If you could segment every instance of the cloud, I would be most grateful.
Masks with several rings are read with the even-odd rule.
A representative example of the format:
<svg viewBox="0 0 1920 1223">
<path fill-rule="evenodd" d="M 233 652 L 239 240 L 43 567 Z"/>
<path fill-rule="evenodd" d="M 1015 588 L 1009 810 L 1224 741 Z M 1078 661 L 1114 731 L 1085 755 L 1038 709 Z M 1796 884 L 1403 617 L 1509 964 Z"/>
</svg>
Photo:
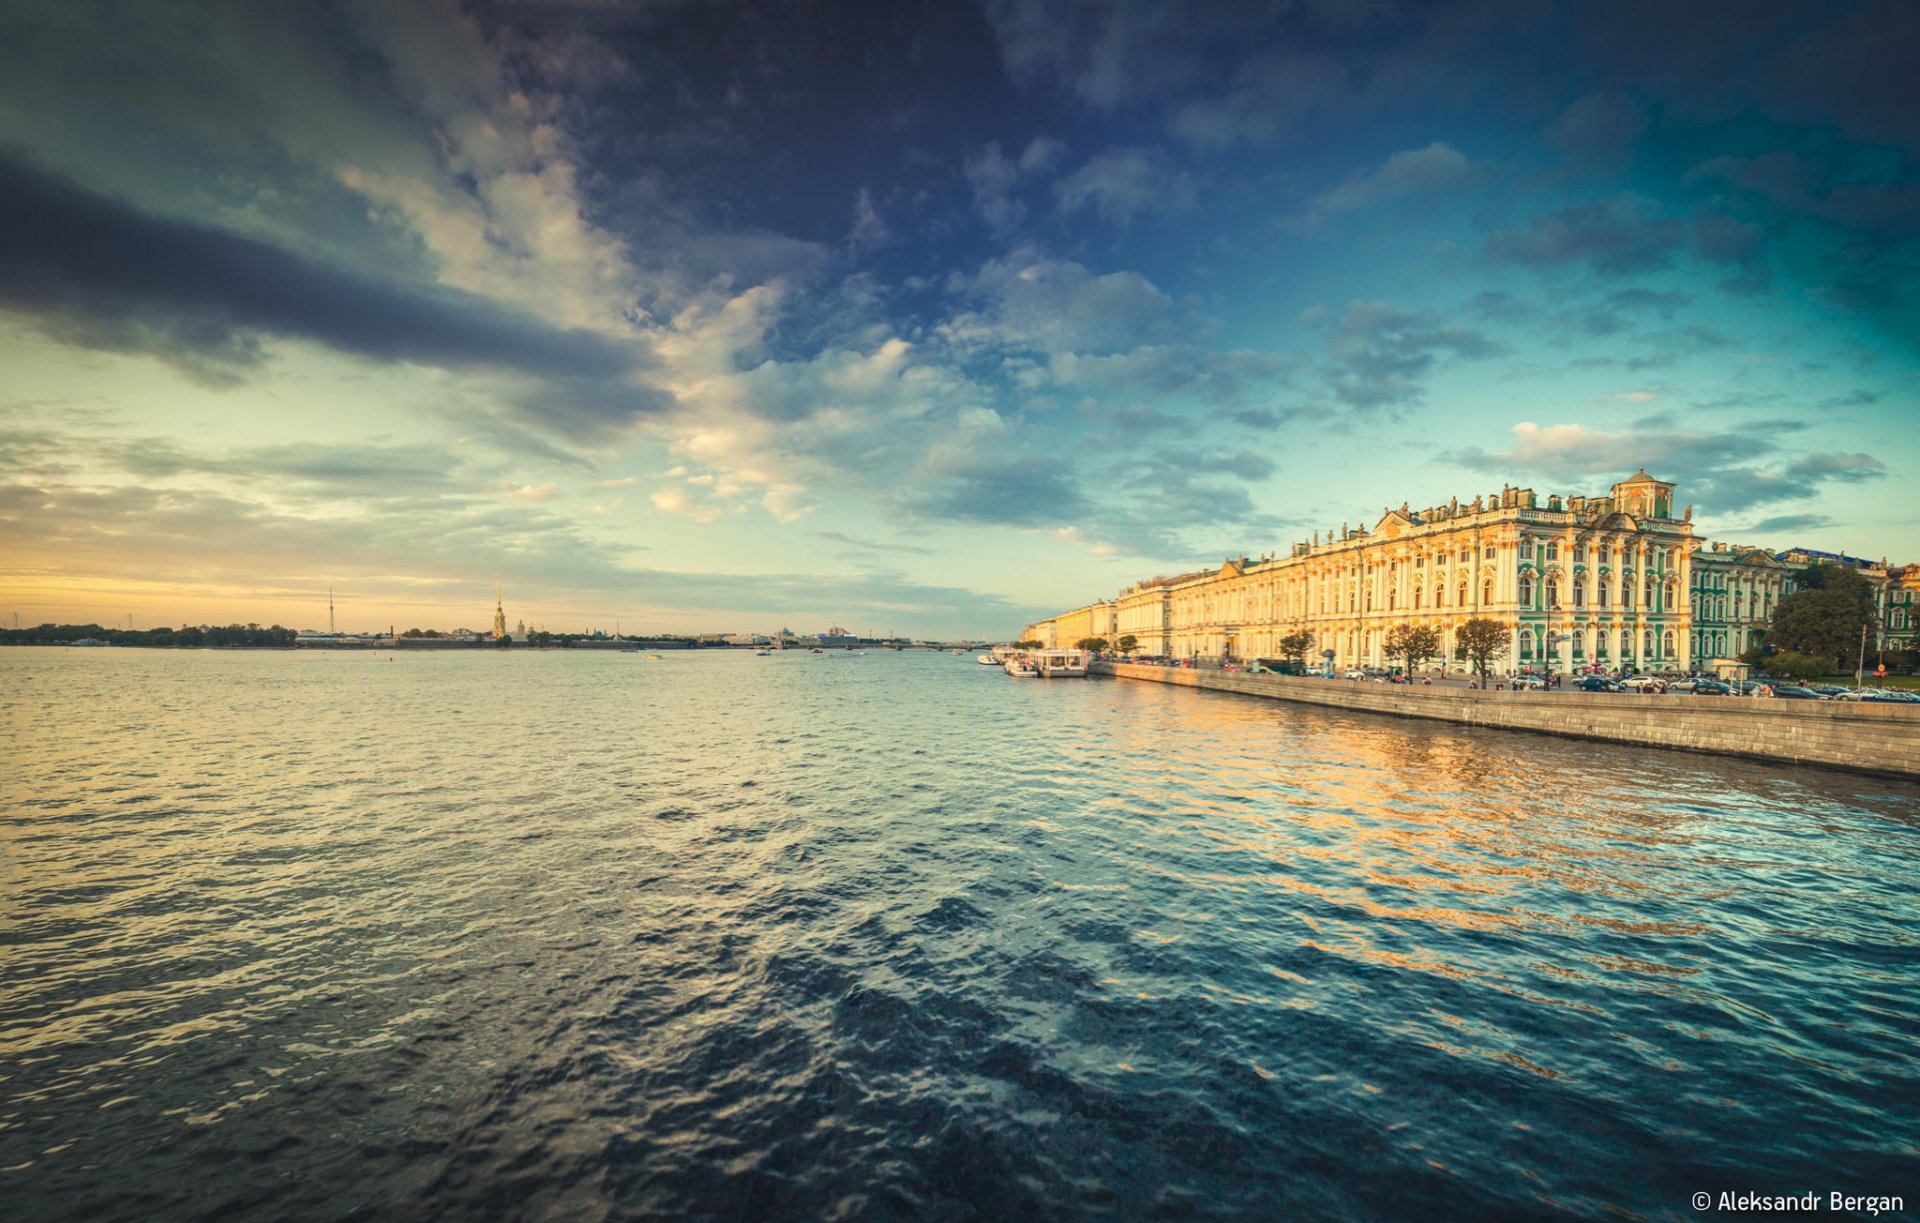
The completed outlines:
<svg viewBox="0 0 1920 1223">
<path fill-rule="evenodd" d="M 1746 157 L 1721 155 L 1699 163 L 1685 174 L 1683 181 L 1690 184 L 1725 183 L 1768 202 L 1784 212 L 1814 217 L 1855 231 L 1891 238 L 1905 238 L 1920 234 L 1920 183 L 1911 182 L 1911 172 L 1892 179 L 1874 175 L 1879 181 L 1863 181 L 1857 170 L 1847 178 L 1851 158 L 1838 148 L 1830 159 L 1816 162 L 1791 151 L 1775 151 Z"/>
<path fill-rule="evenodd" d="M 1143 97 L 1161 95 L 1186 81 L 1198 68 L 1182 38 L 1195 22 L 1192 15 L 1161 6 L 1118 3 L 1095 5 L 1059 5 L 1047 0 L 989 0 L 984 7 L 995 32 L 1009 76 L 1028 85 L 1062 85 L 1086 105 L 1105 112 Z"/>
<path fill-rule="evenodd" d="M 1240 143 L 1264 143 L 1289 134 L 1315 114 L 1344 110 L 1353 96 L 1346 67 L 1332 55 L 1288 49 L 1251 57 L 1236 67 L 1230 87 L 1223 93 L 1186 102 L 1174 109 L 1167 124 L 1173 136 L 1202 151 L 1222 151 Z"/>
<path fill-rule="evenodd" d="M 502 494 L 507 500 L 525 504 L 538 504 L 552 501 L 558 492 L 558 485 L 552 482 L 505 487 Z"/>
<path fill-rule="evenodd" d="M 1015 194 L 1022 170 L 1018 163 L 1005 157 L 998 142 L 991 142 L 963 162 L 962 173 L 972 189 L 974 210 L 995 234 L 1010 234 L 1023 223 L 1027 214 L 1026 206 Z"/>
<path fill-rule="evenodd" d="M 1755 533 L 1774 534 L 1797 532 L 1831 526 L 1835 520 L 1827 515 L 1815 514 L 1791 514 L 1767 517 L 1750 523 L 1741 529 Z"/>
<path fill-rule="evenodd" d="M 1659 394 L 1651 390 L 1637 390 L 1630 392 L 1613 393 L 1594 397 L 1590 402 L 1599 403 L 1616 403 L 1641 404 L 1652 402 L 1659 398 Z"/>
<path fill-rule="evenodd" d="M 1435 141 L 1424 148 L 1395 153 L 1380 166 L 1357 176 L 1318 197 L 1312 207 L 1322 213 L 1353 211 L 1368 208 L 1383 202 L 1410 196 L 1425 198 L 1459 190 L 1471 184 L 1477 177 L 1477 170 L 1457 149 L 1447 143 Z"/>
<path fill-rule="evenodd" d="M 1696 300 L 1694 295 L 1679 291 L 1658 291 L 1641 288 L 1631 288 L 1611 293 L 1607 299 L 1609 305 L 1622 310 L 1646 310 L 1654 312 L 1664 319 Z"/>
<path fill-rule="evenodd" d="M 1489 453 L 1477 446 L 1450 452 L 1441 457 L 1476 471 L 1529 474 L 1561 481 L 1613 481 L 1639 467 L 1676 482 L 1681 499 L 1695 500 L 1711 513 L 1737 513 L 1765 504 L 1814 497 L 1826 483 L 1856 484 L 1885 476 L 1884 464 L 1865 454 L 1815 454 L 1784 463 L 1776 440 L 1779 424 L 1797 430 L 1797 422 L 1755 422 L 1715 432 L 1682 426 L 1656 415 L 1611 431 L 1574 423 L 1546 426 L 1524 421 L 1512 427 L 1514 445 L 1505 452 Z"/>
<path fill-rule="evenodd" d="M 810 533 L 816 538 L 843 545 L 848 548 L 853 549 L 863 556 L 903 554 L 921 556 L 935 555 L 934 549 L 903 543 L 898 540 L 883 541 L 859 538 L 839 531 L 817 530 Z"/>
<path fill-rule="evenodd" d="M 1409 405 L 1425 397 L 1425 381 L 1444 357 L 1475 360 L 1501 355 L 1505 348 L 1482 333 L 1466 326 L 1446 324 L 1433 313 L 1412 311 L 1375 302 L 1353 302 L 1332 327 L 1332 353 L 1321 367 L 1322 378 L 1335 398 L 1352 408 L 1367 410 Z"/>
<path fill-rule="evenodd" d="M 1050 173 L 1065 152 L 1066 146 L 1061 140 L 1045 136 L 1037 136 L 1031 140 L 1019 158 L 1018 165 L 1021 173 L 1038 174 Z"/>
<path fill-rule="evenodd" d="M 1617 94 L 1601 92 L 1587 95 L 1572 103 L 1547 131 L 1547 139 L 1568 161 L 1596 171 L 1617 171 L 1625 165 L 1648 125 L 1647 116 L 1639 105 L 1631 99 Z"/>
<path fill-rule="evenodd" d="M 1092 505 L 1080 489 L 1070 467 L 1055 456 L 988 452 L 980 453 L 959 452 L 933 458 L 905 496 L 906 507 L 917 516 L 944 520 L 1009 526 L 1051 527 L 1090 514 Z"/>
<path fill-rule="evenodd" d="M 263 338 L 299 339 L 369 360 L 406 362 L 446 368 L 490 368 L 544 377 L 566 376 L 614 383 L 649 363 L 644 347 L 585 330 L 556 328 L 458 290 L 412 288 L 323 265 L 289 251 L 196 224 L 153 217 L 15 162 L 0 160 L 0 305 L 28 316 L 51 337 L 81 346 L 155 354 L 200 375 L 219 370 L 232 377 L 263 359 Z M 635 388 L 623 408 L 635 416 L 658 403 Z"/>
<path fill-rule="evenodd" d="M 1883 463 L 1866 454 L 1857 452 L 1849 454 L 1827 452 L 1810 454 L 1787 467 L 1785 472 L 1789 477 L 1810 482 L 1864 483 L 1883 478 L 1887 475 L 1887 468 Z"/>
<path fill-rule="evenodd" d="M 1088 208 L 1110 222 L 1124 225 L 1143 213 L 1168 214 L 1190 210 L 1194 204 L 1194 186 L 1190 175 L 1172 166 L 1165 153 L 1145 148 L 1123 148 L 1105 151 L 1089 159 L 1080 169 L 1056 182 L 1054 189 L 1062 213 L 1071 214 Z"/>
<path fill-rule="evenodd" d="M 683 517 L 698 523 L 712 523 L 725 516 L 725 509 L 709 500 L 701 500 L 688 486 L 668 486 L 654 490 L 648 498 L 654 509 L 662 513 Z"/>
<path fill-rule="evenodd" d="M 1584 263 L 1597 272 L 1618 275 L 1656 270 L 1668 264 L 1671 254 L 1685 244 L 1686 223 L 1652 213 L 1650 202 L 1628 195 L 1602 201 L 1576 205 L 1538 216 L 1524 226 L 1497 230 L 1487 237 L 1483 251 L 1492 263 L 1539 267 Z"/>
<path fill-rule="evenodd" d="M 1188 394 L 1210 404 L 1228 408 L 1271 393 L 1287 383 L 1290 363 L 1274 354 L 1248 350 L 1217 352 L 1187 344 L 1147 345 L 1111 355 L 1086 355 L 1058 351 L 1051 356 L 1045 372 L 1057 386 L 1168 396 Z"/>
<path fill-rule="evenodd" d="M 1879 402 L 1882 397 L 1880 393 L 1857 389 L 1847 394 L 1829 398 L 1820 402 L 1817 406 L 1824 409 L 1872 405 Z"/>
<path fill-rule="evenodd" d="M 1173 304 L 1168 296 L 1139 273 L 1125 271 L 1096 275 L 1079 263 L 1045 257 L 1030 248 L 984 263 L 976 273 L 951 275 L 946 286 L 955 297 L 977 307 L 954 314 L 939 330 L 949 341 L 963 348 L 983 344 L 1052 352 L 1111 352 L 1129 349 L 1165 329 Z"/>
<path fill-rule="evenodd" d="M 1057 139 L 1041 136 L 1032 139 L 1017 159 L 1006 158 L 998 141 L 990 142 L 963 162 L 962 173 L 972 192 L 974 210 L 996 236 L 1007 237 L 1019 229 L 1027 217 L 1027 207 L 1018 194 L 1023 182 L 1049 175 L 1065 152 L 1065 145 Z"/>
<path fill-rule="evenodd" d="M 854 209 L 854 222 L 847 240 L 849 248 L 858 253 L 865 253 L 893 243 L 898 240 L 878 213 L 869 188 L 861 187 L 856 194 Z"/>
</svg>

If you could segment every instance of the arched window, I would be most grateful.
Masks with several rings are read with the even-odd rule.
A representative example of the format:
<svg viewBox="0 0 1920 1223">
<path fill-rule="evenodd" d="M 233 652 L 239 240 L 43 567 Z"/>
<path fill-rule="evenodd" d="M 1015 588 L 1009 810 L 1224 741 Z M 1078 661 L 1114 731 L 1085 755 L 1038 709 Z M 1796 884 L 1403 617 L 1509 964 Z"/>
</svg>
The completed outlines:
<svg viewBox="0 0 1920 1223">
<path fill-rule="evenodd" d="M 1572 632 L 1572 657 L 1577 658 L 1585 658 L 1585 633 L 1583 629 L 1577 628 Z"/>
<path fill-rule="evenodd" d="M 1534 651 L 1534 638 L 1532 630 L 1528 628 L 1522 628 L 1518 636 L 1519 656 L 1524 659 L 1532 658 Z"/>
<path fill-rule="evenodd" d="M 1645 577 L 1645 601 L 1648 612 L 1659 611 L 1655 601 L 1656 587 L 1656 580 L 1651 574 Z"/>
<path fill-rule="evenodd" d="M 1491 579 L 1483 583 L 1482 590 L 1482 605 L 1487 606 L 1492 604 L 1494 600 L 1494 588 Z"/>
<path fill-rule="evenodd" d="M 1370 583 L 1364 591 L 1363 600 L 1364 610 L 1371 612 L 1373 605 L 1373 588 Z"/>
<path fill-rule="evenodd" d="M 1632 582 L 1627 582 L 1622 585 L 1621 591 L 1622 597 L 1622 608 L 1631 610 L 1634 606 L 1635 600 L 1635 588 Z"/>
<path fill-rule="evenodd" d="M 1535 543 L 1533 537 L 1529 536 L 1523 538 L 1520 545 L 1520 556 L 1524 559 L 1530 559 L 1534 557 L 1535 553 Z"/>
<path fill-rule="evenodd" d="M 1670 659 L 1675 657 L 1675 633 L 1670 629 L 1663 634 L 1663 642 L 1662 657 Z"/>
<path fill-rule="evenodd" d="M 1644 654 L 1648 657 L 1655 657 L 1655 635 L 1653 629 L 1647 629 L 1644 633 L 1643 641 L 1644 649 Z"/>
<path fill-rule="evenodd" d="M 1443 582 L 1437 581 L 1434 587 L 1434 604 L 1436 608 L 1443 607 L 1446 605 L 1445 595 L 1447 590 Z"/>
<path fill-rule="evenodd" d="M 1608 655 L 1608 642 L 1609 634 L 1604 630 L 1598 630 L 1595 634 L 1594 642 L 1596 659 L 1606 659 Z"/>
<path fill-rule="evenodd" d="M 1598 606 L 1603 609 L 1610 607 L 1610 584 L 1603 579 L 1597 583 Z"/>
<path fill-rule="evenodd" d="M 1552 561 L 1559 559 L 1559 546 L 1557 541 L 1550 540 L 1546 546 L 1545 560 Z"/>
<path fill-rule="evenodd" d="M 1690 652 L 1697 658 L 1700 654 L 1700 636 L 1697 632 L 1690 634 Z"/>
<path fill-rule="evenodd" d="M 1463 579 L 1458 586 L 1458 602 L 1460 606 L 1465 607 L 1468 603 L 1468 583 Z"/>
<path fill-rule="evenodd" d="M 1534 589 L 1532 575 L 1524 575 L 1519 579 L 1518 594 L 1519 602 L 1522 608 L 1531 609 L 1534 604 Z"/>
<path fill-rule="evenodd" d="M 1677 596 L 1677 586 L 1675 581 L 1671 579 L 1665 584 L 1663 607 L 1670 610 L 1675 604 Z"/>
<path fill-rule="evenodd" d="M 1622 629 L 1618 635 L 1619 654 L 1623 660 L 1632 655 L 1630 630 Z"/>
<path fill-rule="evenodd" d="M 1556 609 L 1560 608 L 1559 587 L 1558 580 L 1554 578 L 1549 578 L 1546 584 L 1546 601 L 1549 609 Z"/>
<path fill-rule="evenodd" d="M 1582 578 L 1575 578 L 1572 585 L 1573 604 L 1577 608 L 1584 608 L 1586 604 L 1586 580 Z"/>
<path fill-rule="evenodd" d="M 1416 611 L 1423 607 L 1424 588 L 1416 585 L 1413 590 L 1413 607 Z"/>
<path fill-rule="evenodd" d="M 1386 605 L 1388 610 L 1391 611 L 1395 609 L 1397 605 L 1397 587 L 1390 586 L 1387 591 Z"/>
</svg>

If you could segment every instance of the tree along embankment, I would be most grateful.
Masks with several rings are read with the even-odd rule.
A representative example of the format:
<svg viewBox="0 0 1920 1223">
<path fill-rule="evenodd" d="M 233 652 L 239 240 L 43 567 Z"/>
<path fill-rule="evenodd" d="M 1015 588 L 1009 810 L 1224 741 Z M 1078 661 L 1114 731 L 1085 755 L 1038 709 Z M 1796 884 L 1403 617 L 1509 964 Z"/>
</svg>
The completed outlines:
<svg viewBox="0 0 1920 1223">
<path fill-rule="evenodd" d="M 1092 665 L 1095 674 L 1317 705 L 1335 709 L 1429 719 L 1478 726 L 1829 767 L 1920 780 L 1920 706 L 1846 702 L 1768 700 L 1674 694 L 1655 695 L 1516 692 L 1394 686 L 1360 682 L 1104 662 Z"/>
</svg>

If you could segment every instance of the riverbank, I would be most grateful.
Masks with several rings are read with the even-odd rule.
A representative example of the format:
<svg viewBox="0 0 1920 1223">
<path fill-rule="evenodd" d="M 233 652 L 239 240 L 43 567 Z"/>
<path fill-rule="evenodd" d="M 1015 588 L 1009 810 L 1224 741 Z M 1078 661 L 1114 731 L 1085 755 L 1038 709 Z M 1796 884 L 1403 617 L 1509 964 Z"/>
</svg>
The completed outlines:
<svg viewBox="0 0 1920 1223">
<path fill-rule="evenodd" d="M 1392 686 L 1311 678 L 1105 662 L 1093 664 L 1093 673 L 1122 679 L 1155 682 L 1342 709 L 1568 737 L 1694 751 L 1920 780 L 1920 711 L 1900 706 L 1848 702 L 1766 701 L 1713 697 L 1516 692 Z"/>
</svg>

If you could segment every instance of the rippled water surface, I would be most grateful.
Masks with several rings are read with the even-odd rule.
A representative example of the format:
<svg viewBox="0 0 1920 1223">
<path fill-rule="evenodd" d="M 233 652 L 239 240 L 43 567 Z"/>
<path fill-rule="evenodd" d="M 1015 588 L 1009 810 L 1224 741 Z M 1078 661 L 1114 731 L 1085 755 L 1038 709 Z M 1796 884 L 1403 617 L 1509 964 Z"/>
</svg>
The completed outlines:
<svg viewBox="0 0 1920 1223">
<path fill-rule="evenodd" d="M 0 650 L 0 1213 L 20 1219 L 534 1217 L 1688 1217 L 1694 1191 L 1901 1193 L 1920 1201 L 1919 790 L 1898 782 L 1321 711 L 1139 683 L 1017 680 L 946 654 L 374 654 Z"/>
</svg>

